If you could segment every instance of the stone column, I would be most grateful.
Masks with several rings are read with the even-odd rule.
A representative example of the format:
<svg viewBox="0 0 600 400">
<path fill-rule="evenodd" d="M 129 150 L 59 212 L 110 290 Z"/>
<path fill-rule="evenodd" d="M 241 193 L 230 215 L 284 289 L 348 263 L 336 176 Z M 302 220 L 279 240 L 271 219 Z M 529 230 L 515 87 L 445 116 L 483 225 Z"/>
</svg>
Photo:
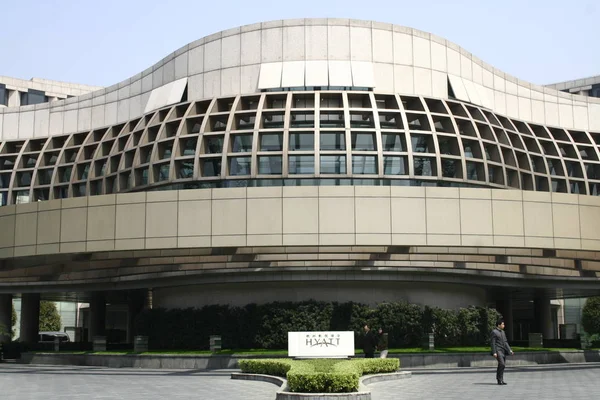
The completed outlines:
<svg viewBox="0 0 600 400">
<path fill-rule="evenodd" d="M 21 308 L 20 331 L 20 341 L 28 343 L 37 343 L 39 340 L 39 326 L 40 304 L 40 293 L 25 293 L 22 295 Z"/>
<path fill-rule="evenodd" d="M 104 292 L 93 292 L 91 296 L 89 322 L 88 341 L 91 342 L 95 336 L 105 336 L 106 318 L 106 296 Z"/>
<path fill-rule="evenodd" d="M 504 319 L 505 323 L 505 332 L 508 340 L 511 341 L 514 339 L 513 312 L 513 304 L 512 299 L 508 293 L 500 300 L 496 301 L 496 307 L 497 311 L 501 313 Z"/>
<path fill-rule="evenodd" d="M 547 296 L 541 295 L 535 297 L 534 302 L 534 312 L 535 318 L 536 332 L 542 333 L 544 339 L 555 339 L 556 336 L 554 332 L 552 317 L 552 312 L 550 299 Z"/>
<path fill-rule="evenodd" d="M 11 338 L 12 326 L 12 294 L 0 294 L 0 325 L 3 325 L 6 330 L 8 334 L 7 336 L 0 336 L 0 343 L 10 342 Z"/>
<path fill-rule="evenodd" d="M 134 325 L 135 317 L 145 308 L 146 298 L 146 291 L 131 291 L 128 296 L 128 314 L 127 337 L 127 343 L 133 343 L 134 339 Z"/>
</svg>

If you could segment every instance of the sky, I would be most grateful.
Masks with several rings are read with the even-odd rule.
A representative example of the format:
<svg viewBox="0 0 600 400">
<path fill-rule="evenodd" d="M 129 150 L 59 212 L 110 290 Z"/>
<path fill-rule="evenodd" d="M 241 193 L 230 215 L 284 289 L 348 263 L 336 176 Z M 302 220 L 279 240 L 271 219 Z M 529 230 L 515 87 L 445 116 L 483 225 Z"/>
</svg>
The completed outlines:
<svg viewBox="0 0 600 400">
<path fill-rule="evenodd" d="M 291 18 L 347 18 L 372 20 L 417 28 L 450 40 L 486 62 L 515 77 L 538 84 L 545 84 L 600 75 L 600 0 L 594 0 L 411 0 L 281 0 L 277 1 L 259 0 L 161 0 L 0 0 L 1 31 L 0 36 L 0 75 L 26 79 L 34 77 L 92 85 L 109 86 L 137 74 L 186 44 L 215 32 L 252 23 Z"/>
</svg>

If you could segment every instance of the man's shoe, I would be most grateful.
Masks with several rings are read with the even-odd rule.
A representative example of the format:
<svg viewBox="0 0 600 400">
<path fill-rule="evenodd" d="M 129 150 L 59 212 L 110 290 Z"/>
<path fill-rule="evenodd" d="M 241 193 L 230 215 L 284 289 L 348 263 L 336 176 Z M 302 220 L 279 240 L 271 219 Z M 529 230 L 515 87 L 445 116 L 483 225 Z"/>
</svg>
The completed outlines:
<svg viewBox="0 0 600 400">
<path fill-rule="evenodd" d="M 503 381 L 502 380 L 500 384 L 503 385 L 507 385 L 507 383 Z"/>
<path fill-rule="evenodd" d="M 503 384 L 502 381 L 498 380 L 497 383 L 498 385 L 502 385 Z"/>
</svg>

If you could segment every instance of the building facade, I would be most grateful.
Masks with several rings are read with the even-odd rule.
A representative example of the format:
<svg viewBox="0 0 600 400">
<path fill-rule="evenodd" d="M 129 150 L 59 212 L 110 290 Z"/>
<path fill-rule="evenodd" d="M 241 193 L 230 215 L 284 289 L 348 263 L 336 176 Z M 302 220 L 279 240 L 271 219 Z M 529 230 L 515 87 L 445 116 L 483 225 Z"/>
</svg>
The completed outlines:
<svg viewBox="0 0 600 400">
<path fill-rule="evenodd" d="M 89 302 L 89 337 L 105 332 L 107 304 L 128 306 L 129 322 L 151 297 L 154 307 L 178 307 L 308 299 L 375 302 L 405 299 L 415 303 L 455 308 L 470 305 L 495 305 L 522 336 L 541 331 L 547 339 L 559 336 L 551 300 L 598 294 L 600 288 L 600 99 L 533 85 L 499 71 L 453 43 L 425 32 L 388 24 L 342 19 L 308 19 L 268 22 L 223 31 L 184 46 L 144 72 L 105 89 L 50 103 L 0 109 L 0 289 L 3 305 L 14 296 L 21 296 L 21 334 L 25 341 L 31 338 L 39 298 Z M 0 317 L 5 318 L 6 306 L 0 306 Z"/>
</svg>

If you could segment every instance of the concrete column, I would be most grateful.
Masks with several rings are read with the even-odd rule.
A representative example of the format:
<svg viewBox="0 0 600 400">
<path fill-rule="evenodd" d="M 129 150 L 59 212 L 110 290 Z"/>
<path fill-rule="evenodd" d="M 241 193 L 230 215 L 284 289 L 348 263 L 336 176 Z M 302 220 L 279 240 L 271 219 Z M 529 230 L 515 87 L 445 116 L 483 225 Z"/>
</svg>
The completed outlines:
<svg viewBox="0 0 600 400">
<path fill-rule="evenodd" d="M 106 296 L 104 292 L 93 292 L 91 297 L 90 306 L 90 313 L 89 317 L 90 319 L 88 335 L 88 341 L 92 341 L 95 336 L 105 336 L 106 318 Z"/>
<path fill-rule="evenodd" d="M 512 299 L 510 295 L 506 295 L 500 300 L 496 301 L 496 307 L 497 311 L 501 313 L 504 319 L 505 323 L 505 332 L 508 340 L 511 341 L 514 339 L 513 312 L 513 304 Z"/>
<path fill-rule="evenodd" d="M 546 297 L 536 297 L 535 301 L 536 305 L 536 319 L 538 320 L 539 332 L 542 333 L 544 339 L 555 339 L 555 335 L 553 327 L 552 315 L 551 304 L 550 299 Z"/>
<path fill-rule="evenodd" d="M 134 337 L 134 322 L 136 317 L 145 307 L 147 299 L 147 296 L 146 292 L 133 291 L 129 293 L 128 300 L 128 314 L 127 337 L 127 343 L 133 343 Z"/>
<path fill-rule="evenodd" d="M 37 343 L 39 340 L 39 327 L 40 305 L 40 293 L 25 293 L 22 295 L 21 306 L 20 333 L 20 341 L 28 343 Z"/>
<path fill-rule="evenodd" d="M 0 335 L 0 343 L 10 342 L 11 338 L 12 324 L 12 294 L 0 294 L 0 325 L 3 325 L 6 330 L 8 334 L 8 336 Z"/>
</svg>

